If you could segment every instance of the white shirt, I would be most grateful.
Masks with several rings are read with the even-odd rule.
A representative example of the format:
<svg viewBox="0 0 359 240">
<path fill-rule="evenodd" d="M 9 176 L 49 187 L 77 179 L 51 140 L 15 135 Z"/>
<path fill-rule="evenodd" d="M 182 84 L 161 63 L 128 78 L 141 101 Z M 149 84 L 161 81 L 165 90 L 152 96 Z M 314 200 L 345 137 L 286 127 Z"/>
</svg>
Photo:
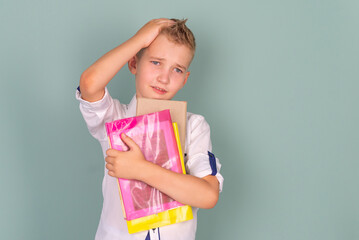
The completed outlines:
<svg viewBox="0 0 359 240">
<path fill-rule="evenodd" d="M 82 99 L 79 91 L 76 92 L 76 97 L 80 102 L 80 109 L 91 135 L 99 141 L 101 145 L 104 157 L 106 156 L 106 150 L 110 148 L 105 128 L 105 122 L 110 122 L 116 120 L 136 116 L 136 96 L 134 96 L 128 105 L 122 104 L 116 99 L 112 99 L 106 87 L 104 96 L 101 100 L 94 102 L 89 102 Z M 126 221 L 123 216 L 118 189 L 117 179 L 108 175 L 108 170 L 104 167 L 105 171 L 102 185 L 103 197 L 103 206 L 100 220 L 95 239 L 98 240 L 145 240 L 148 231 L 131 234 L 128 233 Z M 187 173 L 194 176 L 202 178 L 215 172 L 212 165 L 210 165 L 208 152 L 212 151 L 210 136 L 210 128 L 203 116 L 187 113 L 187 131 L 184 151 L 185 155 L 184 159 Z M 193 208 L 193 219 L 184 222 L 158 228 L 161 240 L 190 240 L 195 238 L 197 223 L 197 216 L 198 208 Z M 219 172 L 221 166 L 217 158 L 215 160 L 216 176 L 219 182 L 221 192 L 223 184 L 223 178 Z"/>
</svg>

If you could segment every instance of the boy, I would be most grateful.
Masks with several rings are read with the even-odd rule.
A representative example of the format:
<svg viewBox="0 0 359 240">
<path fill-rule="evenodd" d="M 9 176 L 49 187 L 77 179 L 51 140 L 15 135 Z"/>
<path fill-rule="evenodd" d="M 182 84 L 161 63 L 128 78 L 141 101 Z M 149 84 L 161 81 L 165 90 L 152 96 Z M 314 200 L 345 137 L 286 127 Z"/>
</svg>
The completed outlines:
<svg viewBox="0 0 359 240">
<path fill-rule="evenodd" d="M 101 144 L 106 163 L 105 174 L 103 181 L 103 195 L 104 199 L 101 217 L 95 239 L 103 240 L 128 239 L 162 239 L 166 240 L 179 239 L 195 239 L 198 208 L 213 208 L 217 202 L 219 193 L 222 187 L 223 179 L 219 172 L 220 164 L 211 152 L 210 130 L 208 125 L 202 116 L 188 113 L 186 143 L 184 148 L 186 169 L 189 174 L 185 175 L 176 173 L 146 161 L 140 149 L 132 139 L 123 134 L 121 138 L 128 145 L 130 150 L 126 152 L 121 152 L 110 148 L 107 139 L 104 123 L 123 118 L 132 117 L 136 114 L 136 99 L 140 97 L 170 100 L 185 85 L 190 73 L 188 69 L 195 53 L 195 40 L 193 34 L 185 25 L 185 20 L 154 19 L 145 24 L 133 37 L 104 55 L 81 74 L 80 87 L 75 95 L 80 102 L 80 109 L 90 132 Z M 179 202 L 192 206 L 194 218 L 188 221 L 130 235 L 127 230 L 127 226 L 123 217 L 116 178 L 134 179 L 142 181 L 156 188 Z M 106 86 L 115 75 L 127 62 L 131 73 L 135 75 L 136 87 L 136 94 L 128 105 L 121 104 L 118 100 L 112 99 L 107 90 Z"/>
</svg>

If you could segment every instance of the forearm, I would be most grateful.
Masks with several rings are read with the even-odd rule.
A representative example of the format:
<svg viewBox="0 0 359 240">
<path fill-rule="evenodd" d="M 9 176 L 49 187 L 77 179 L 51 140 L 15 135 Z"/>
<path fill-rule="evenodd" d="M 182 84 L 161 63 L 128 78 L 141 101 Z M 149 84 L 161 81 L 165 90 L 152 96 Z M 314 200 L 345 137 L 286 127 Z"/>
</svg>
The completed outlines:
<svg viewBox="0 0 359 240">
<path fill-rule="evenodd" d="M 80 81 L 80 87 L 82 96 L 85 100 L 94 101 L 101 99 L 104 93 L 104 90 L 106 86 L 117 73 L 144 45 L 136 35 L 131 38 L 122 44 L 108 52 L 100 58 L 93 64 L 89 68 L 85 70 L 81 76 Z"/>
<path fill-rule="evenodd" d="M 210 208 L 214 207 L 218 200 L 219 190 L 219 185 L 217 180 L 215 176 L 210 175 L 201 179 L 197 177 L 190 175 L 186 175 L 174 172 L 161 167 L 152 163 L 148 162 L 146 169 L 141 175 L 140 180 L 154 187 L 177 201 L 194 207 L 205 208 Z"/>
<path fill-rule="evenodd" d="M 181 203 L 200 208 L 211 208 L 215 206 L 218 200 L 219 192 L 219 182 L 215 176 L 209 175 L 202 178 L 198 178 L 194 176 L 174 172 L 146 160 L 143 155 L 138 145 L 129 137 L 124 134 L 121 134 L 121 139 L 129 148 L 129 150 L 124 152 L 112 149 L 107 149 L 105 159 L 106 163 L 106 167 L 110 176 L 119 178 L 140 180 L 155 188 Z"/>
</svg>

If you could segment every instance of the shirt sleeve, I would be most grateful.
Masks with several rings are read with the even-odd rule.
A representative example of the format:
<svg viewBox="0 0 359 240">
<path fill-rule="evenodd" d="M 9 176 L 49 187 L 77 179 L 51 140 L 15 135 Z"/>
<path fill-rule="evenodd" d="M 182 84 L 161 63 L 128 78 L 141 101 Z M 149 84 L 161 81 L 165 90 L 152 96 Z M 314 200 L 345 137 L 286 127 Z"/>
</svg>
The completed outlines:
<svg viewBox="0 0 359 240">
<path fill-rule="evenodd" d="M 222 192 L 223 184 L 223 177 L 220 173 L 221 165 L 218 159 L 211 153 L 212 147 L 210 136 L 210 128 L 203 116 L 197 115 L 193 115 L 188 118 L 187 142 L 188 140 L 186 168 L 189 174 L 197 177 L 202 178 L 209 175 L 213 175 L 217 177 L 220 186 L 219 188 Z"/>
<path fill-rule="evenodd" d="M 125 116 L 124 106 L 121 105 L 118 100 L 114 100 L 110 95 L 107 88 L 105 88 L 105 93 L 103 97 L 99 100 L 95 102 L 89 102 L 83 99 L 82 99 L 79 87 L 76 92 L 76 98 L 80 103 L 80 110 L 85 121 L 87 125 L 89 131 L 92 136 L 101 142 L 107 141 L 107 136 L 105 128 L 105 123 L 108 122 L 113 121 L 114 116 L 119 116 L 119 118 L 123 118 L 124 114 Z"/>
</svg>

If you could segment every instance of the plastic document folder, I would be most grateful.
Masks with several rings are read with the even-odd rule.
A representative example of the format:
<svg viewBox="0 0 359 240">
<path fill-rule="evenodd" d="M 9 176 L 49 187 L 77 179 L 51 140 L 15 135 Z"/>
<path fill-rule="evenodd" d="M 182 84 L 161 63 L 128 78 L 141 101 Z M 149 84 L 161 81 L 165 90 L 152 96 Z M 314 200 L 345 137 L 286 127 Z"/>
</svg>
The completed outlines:
<svg viewBox="0 0 359 240">
<path fill-rule="evenodd" d="M 182 222 L 193 219 L 192 207 L 188 205 L 187 205 L 169 210 L 148 216 L 128 221 L 127 220 L 128 230 L 130 234 L 151 229 L 168 225 Z M 183 173 L 186 174 L 184 164 L 182 151 L 180 143 L 178 128 L 176 123 L 173 123 L 173 126 L 179 150 L 179 153 L 181 157 L 181 162 L 183 169 Z"/>
<path fill-rule="evenodd" d="M 174 131 L 169 110 L 166 110 L 158 112 L 114 121 L 106 124 L 106 128 L 111 147 L 121 151 L 128 151 L 127 147 L 121 140 L 120 136 L 123 132 L 130 137 L 138 144 L 147 160 L 178 173 L 184 173 L 184 168 L 182 156 L 180 152 L 179 144 Z M 125 217 L 128 222 L 129 232 L 131 233 L 152 228 L 156 225 L 162 226 L 193 218 L 191 208 L 176 201 L 154 188 L 140 181 L 123 179 L 118 179 L 120 194 Z M 186 209 L 186 214 L 178 214 L 174 212 L 183 211 L 182 206 Z M 170 211 L 175 213 L 165 212 Z"/>
</svg>

